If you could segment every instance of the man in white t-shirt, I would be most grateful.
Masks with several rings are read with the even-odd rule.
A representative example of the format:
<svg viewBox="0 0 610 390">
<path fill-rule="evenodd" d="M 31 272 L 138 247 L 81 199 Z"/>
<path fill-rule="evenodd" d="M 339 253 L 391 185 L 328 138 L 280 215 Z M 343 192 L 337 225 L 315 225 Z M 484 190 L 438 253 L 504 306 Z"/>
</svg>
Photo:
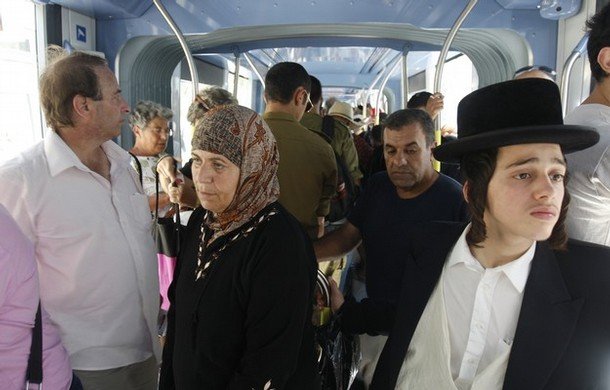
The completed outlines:
<svg viewBox="0 0 610 390">
<path fill-rule="evenodd" d="M 159 292 L 156 261 L 151 233 L 151 219 L 147 201 L 135 171 L 130 167 L 130 155 L 110 140 L 119 134 L 129 107 L 121 95 L 117 81 L 104 58 L 77 52 L 69 55 L 61 53 L 46 69 L 40 79 L 41 102 L 47 122 L 51 129 L 40 143 L 0 167 L 0 201 L 11 214 L 27 237 L 34 243 L 40 283 L 40 298 L 54 324 L 58 327 L 62 341 L 69 353 L 70 363 L 86 389 L 156 389 L 160 347 L 158 342 L 156 325 L 159 308 Z"/>
<path fill-rule="evenodd" d="M 600 142 L 590 149 L 572 154 L 567 158 L 571 174 L 567 189 L 572 197 L 567 219 L 568 233 L 571 237 L 604 245 L 610 246 L 610 76 L 610 8 L 609 4 L 587 22 L 589 33 L 587 48 L 591 72 L 596 81 L 595 88 L 589 97 L 565 117 L 565 124 L 586 125 L 595 127 L 600 132 Z"/>
</svg>

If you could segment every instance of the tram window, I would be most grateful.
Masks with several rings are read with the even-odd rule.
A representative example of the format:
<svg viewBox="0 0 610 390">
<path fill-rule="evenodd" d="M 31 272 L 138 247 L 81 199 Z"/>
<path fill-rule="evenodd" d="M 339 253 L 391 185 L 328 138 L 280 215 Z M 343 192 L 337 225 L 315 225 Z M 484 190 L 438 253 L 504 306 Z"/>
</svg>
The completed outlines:
<svg viewBox="0 0 610 390">
<path fill-rule="evenodd" d="M 238 88 L 238 92 L 236 97 L 240 105 L 250 108 L 253 108 L 252 95 L 252 91 L 253 87 L 251 79 L 240 75 L 239 79 Z M 227 83 L 229 87 L 229 91 L 233 92 L 234 78 L 234 72 L 229 72 L 227 76 Z M 243 68 L 240 72 L 244 72 Z"/>
<path fill-rule="evenodd" d="M 457 130 L 457 108 L 460 101 L 464 96 L 477 89 L 479 84 L 477 72 L 469 58 L 466 55 L 455 56 L 444 65 L 444 72 L 441 91 L 445 97 L 444 100 L 444 108 L 441 115 L 442 126 L 446 125 Z M 434 73 L 430 72 L 432 78 L 429 85 L 434 85 L 433 77 Z"/>
<path fill-rule="evenodd" d="M 445 63 L 442 81 L 441 93 L 444 95 L 444 107 L 441 114 L 442 126 L 447 126 L 447 128 L 457 129 L 457 108 L 460 101 L 464 96 L 477 89 L 479 84 L 478 75 L 474 66 L 469 58 L 465 55 L 455 52 L 450 52 L 448 58 L 450 59 Z M 438 92 L 433 90 L 436 64 L 438 60 L 439 52 L 430 52 L 426 60 L 427 65 L 419 72 L 409 78 L 409 98 L 414 94 L 421 91 Z"/>
<path fill-rule="evenodd" d="M 188 109 L 193 99 L 192 81 L 188 80 L 180 79 L 180 117 L 179 121 L 180 127 L 180 157 L 183 161 L 187 161 L 190 157 L 191 149 L 192 130 L 187 118 Z M 239 81 L 237 99 L 240 105 L 251 108 L 253 108 L 253 83 L 251 78 L 240 76 Z M 227 72 L 227 85 L 222 87 L 232 92 L 233 88 L 234 72 Z M 199 91 L 213 86 L 213 85 L 203 83 L 199 83 Z M 247 71 L 242 68 L 242 72 Z"/>
<path fill-rule="evenodd" d="M 0 162 L 6 161 L 33 144 L 42 139 L 40 107 L 38 96 L 38 76 L 36 30 L 36 6 L 30 0 L 0 0 L 0 112 L 4 122 L 0 128 Z"/>
<path fill-rule="evenodd" d="M 180 156 L 175 153 L 176 157 L 179 157 L 185 162 L 189 160 L 191 152 L 191 147 L 192 129 L 190 124 L 187 119 L 188 110 L 193 100 L 193 83 L 189 80 L 180 79 L 180 117 L 179 121 L 180 127 Z M 199 91 L 212 86 L 212 85 L 201 83 L 199 83 Z"/>
</svg>

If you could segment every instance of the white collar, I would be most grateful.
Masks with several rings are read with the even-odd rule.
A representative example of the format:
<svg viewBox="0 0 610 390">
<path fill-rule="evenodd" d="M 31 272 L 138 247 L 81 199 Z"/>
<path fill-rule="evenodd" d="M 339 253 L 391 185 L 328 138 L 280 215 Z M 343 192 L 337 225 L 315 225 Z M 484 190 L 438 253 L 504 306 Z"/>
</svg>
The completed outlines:
<svg viewBox="0 0 610 390">
<path fill-rule="evenodd" d="M 68 168 L 75 167 L 87 172 L 92 171 L 86 167 L 74 152 L 55 131 L 50 130 L 45 134 L 44 141 L 44 149 L 48 164 L 51 176 L 55 176 Z M 103 143 L 101 146 L 111 163 L 111 168 L 118 163 L 129 165 L 130 161 L 130 155 L 112 141 L 110 140 Z"/>
<path fill-rule="evenodd" d="M 504 273 L 516 290 L 521 294 L 524 290 L 529 274 L 531 262 L 534 256 L 536 247 L 535 241 L 526 252 L 518 258 L 504 265 L 488 269 L 486 271 L 500 272 Z M 472 225 L 470 223 L 464 230 L 449 255 L 446 266 L 449 268 L 458 264 L 462 263 L 467 267 L 471 269 L 482 273 L 486 270 L 472 254 L 466 240 L 466 235 Z"/>
</svg>

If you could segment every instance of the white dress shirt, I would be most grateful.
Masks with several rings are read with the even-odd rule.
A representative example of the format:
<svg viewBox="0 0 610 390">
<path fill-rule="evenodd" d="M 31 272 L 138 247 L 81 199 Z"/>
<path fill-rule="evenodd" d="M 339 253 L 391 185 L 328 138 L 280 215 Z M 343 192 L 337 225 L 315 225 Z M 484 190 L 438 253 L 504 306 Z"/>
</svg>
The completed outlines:
<svg viewBox="0 0 610 390">
<path fill-rule="evenodd" d="M 419 320 L 397 379 L 395 390 L 457 390 L 465 388 L 464 384 L 457 386 L 452 374 L 450 364 L 451 349 L 448 322 L 444 300 L 444 273 L 442 273 L 439 281 L 433 291 Z M 510 348 L 503 353 L 499 355 L 483 370 L 476 375 L 471 386 L 466 386 L 471 390 L 501 390 L 509 360 Z"/>
<path fill-rule="evenodd" d="M 42 142 L 0 167 L 0 203 L 4 204 L 25 233 L 35 245 L 40 281 L 41 298 L 54 323 L 58 326 L 62 340 L 70 355 L 72 368 L 82 370 L 99 370 L 120 367 L 146 360 L 154 351 L 159 361 L 159 347 L 156 338 L 156 324 L 159 307 L 159 292 L 156 259 L 151 232 L 151 219 L 147 201 L 135 172 L 130 166 L 130 155 L 111 141 L 105 142 L 102 147 L 110 162 L 110 181 L 86 167 L 56 133 L 51 130 Z"/>
<path fill-rule="evenodd" d="M 525 287 L 536 247 L 535 243 L 519 258 L 502 266 L 486 269 L 477 261 L 471 253 L 465 238 L 469 225 L 454 246 L 443 268 L 444 297 L 451 347 L 450 365 L 453 378 L 458 389 L 463 390 L 470 388 L 476 375 L 481 372 L 498 357 L 510 349 L 514 338 Z"/>
</svg>

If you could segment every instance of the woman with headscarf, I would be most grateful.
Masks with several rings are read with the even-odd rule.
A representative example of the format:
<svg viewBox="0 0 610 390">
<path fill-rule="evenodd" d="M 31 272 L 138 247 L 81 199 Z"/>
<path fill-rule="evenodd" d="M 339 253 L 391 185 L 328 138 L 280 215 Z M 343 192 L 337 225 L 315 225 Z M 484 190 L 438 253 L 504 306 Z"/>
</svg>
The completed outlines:
<svg viewBox="0 0 610 390">
<path fill-rule="evenodd" d="M 157 165 L 157 169 L 163 189 L 169 195 L 171 203 L 178 203 L 181 207 L 194 208 L 199 204 L 192 183 L 192 177 L 191 168 L 192 160 L 190 160 L 179 170 L 182 175 L 179 175 L 176 169 L 176 161 L 172 158 L 162 158 Z M 211 86 L 199 92 L 189 107 L 187 114 L 187 119 L 194 130 L 198 121 L 211 109 L 216 106 L 238 104 L 237 99 L 229 92 L 217 86 Z"/>
<path fill-rule="evenodd" d="M 275 140 L 269 128 L 259 115 L 244 107 L 232 105 L 213 108 L 197 123 L 192 143 L 193 179 L 201 205 L 193 214 L 186 229 L 171 294 L 170 320 L 160 382 L 160 389 L 177 389 L 310 390 L 319 388 L 314 351 L 312 316 L 312 296 L 317 266 L 312 248 L 306 235 L 295 218 L 278 203 L 279 186 L 276 174 L 279 158 Z"/>
</svg>

